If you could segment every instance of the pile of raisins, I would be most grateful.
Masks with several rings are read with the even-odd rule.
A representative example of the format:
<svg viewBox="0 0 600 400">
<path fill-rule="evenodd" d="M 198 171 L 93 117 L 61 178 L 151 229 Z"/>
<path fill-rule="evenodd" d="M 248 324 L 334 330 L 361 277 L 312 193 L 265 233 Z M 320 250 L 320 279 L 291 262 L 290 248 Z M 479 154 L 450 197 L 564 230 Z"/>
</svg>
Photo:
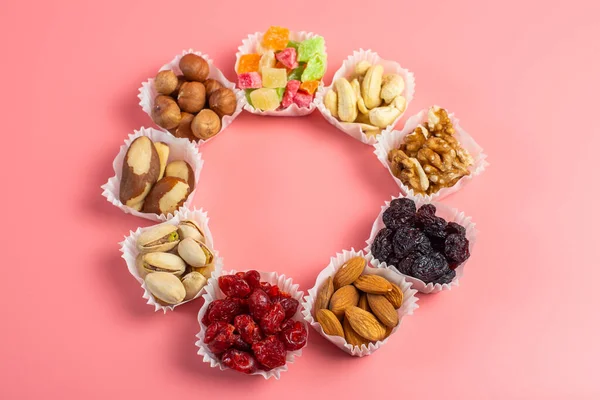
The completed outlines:
<svg viewBox="0 0 600 400">
<path fill-rule="evenodd" d="M 299 306 L 299 302 L 286 293 L 266 282 L 261 282 L 259 272 L 251 270 L 233 275 L 226 275 L 218 278 L 219 289 L 228 297 L 210 302 L 201 323 L 207 326 L 204 342 L 212 353 L 220 357 L 223 365 L 240 372 L 250 374 L 260 369 L 267 371 L 285 365 L 287 351 L 299 350 L 307 344 L 307 331 L 304 323 L 292 320 Z"/>
<path fill-rule="evenodd" d="M 414 201 L 407 198 L 400 198 L 392 201 L 389 208 L 383 213 L 383 221 L 386 227 L 379 231 L 371 247 L 372 255 L 380 261 L 396 267 L 403 274 L 417 278 L 426 283 L 437 283 L 441 284 L 450 283 L 456 275 L 455 269 L 469 258 L 469 244 L 464 227 L 454 222 L 447 223 L 444 219 L 435 215 L 437 209 L 431 204 L 424 205 L 417 210 Z"/>
</svg>

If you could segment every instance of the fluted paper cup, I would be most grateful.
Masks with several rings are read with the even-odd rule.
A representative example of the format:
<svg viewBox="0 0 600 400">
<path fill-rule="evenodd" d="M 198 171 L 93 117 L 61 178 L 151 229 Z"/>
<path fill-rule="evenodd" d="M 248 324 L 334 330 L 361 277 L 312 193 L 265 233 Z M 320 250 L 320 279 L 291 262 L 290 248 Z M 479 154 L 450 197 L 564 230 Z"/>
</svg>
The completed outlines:
<svg viewBox="0 0 600 400">
<path fill-rule="evenodd" d="M 208 281 L 203 297 L 205 301 L 198 314 L 198 322 L 200 326 L 200 332 L 196 335 L 198 339 L 196 343 L 198 350 L 197 354 L 203 357 L 203 361 L 210 364 L 211 367 L 223 370 L 229 369 L 222 364 L 220 359 L 210 351 L 208 347 L 204 342 L 207 327 L 203 325 L 202 319 L 207 311 L 209 304 L 214 300 L 227 298 L 220 289 L 218 283 L 218 276 L 236 274 L 237 270 L 229 270 L 215 275 Z M 289 293 L 292 298 L 296 299 L 300 303 L 302 302 L 303 292 L 299 290 L 299 285 L 293 283 L 292 279 L 274 272 L 264 272 L 260 271 L 261 281 L 267 282 L 273 285 L 277 285 L 281 291 Z M 286 364 L 280 367 L 268 371 L 258 370 L 250 375 L 259 375 L 266 379 L 274 378 L 278 380 L 282 372 L 288 371 L 288 365 L 294 362 L 296 358 L 301 356 L 302 349 L 294 351 L 288 351 L 286 355 Z M 291 318 L 295 321 L 299 321 L 304 322 L 301 311 L 301 307 L 298 307 L 296 314 Z M 241 375 L 239 372 L 233 371 L 237 374 Z"/>
<path fill-rule="evenodd" d="M 403 317 L 413 314 L 418 307 L 417 303 L 418 299 L 415 295 L 417 291 L 411 288 L 411 283 L 406 280 L 405 277 L 388 268 L 382 267 L 377 268 L 369 266 L 372 261 L 372 255 L 352 249 L 350 250 L 344 250 L 331 259 L 327 267 L 320 272 L 316 279 L 315 285 L 310 289 L 302 304 L 302 312 L 306 321 L 320 334 L 339 348 L 350 355 L 360 357 L 367 356 L 372 354 L 384 345 L 393 337 L 396 331 L 400 328 Z M 317 322 L 314 316 L 314 303 L 319 289 L 328 278 L 333 276 L 347 261 L 356 256 L 364 257 L 368 262 L 363 274 L 366 275 L 378 275 L 397 285 L 403 291 L 403 301 L 401 306 L 397 311 L 399 319 L 398 325 L 394 328 L 389 336 L 383 340 L 374 343 L 364 344 L 359 347 L 348 344 L 344 338 L 337 336 L 331 336 L 326 334 L 323 330 L 320 323 Z"/>
<path fill-rule="evenodd" d="M 186 139 L 176 138 L 169 133 L 151 128 L 146 128 L 142 127 L 129 136 L 121 147 L 119 152 L 113 162 L 114 177 L 109 178 L 108 182 L 101 186 L 103 190 L 102 195 L 111 203 L 126 213 L 154 221 L 165 221 L 173 217 L 172 213 L 159 215 L 154 213 L 145 213 L 136 210 L 123 204 L 119 198 L 122 173 L 122 168 L 125 156 L 130 145 L 135 139 L 141 136 L 146 136 L 154 142 L 165 142 L 170 148 L 168 162 L 179 160 L 185 161 L 194 169 L 195 186 L 184 203 L 175 214 L 180 210 L 184 208 L 190 208 L 194 196 L 196 191 L 201 170 L 203 165 L 203 161 L 197 147 Z"/>
<path fill-rule="evenodd" d="M 381 134 L 376 143 L 374 152 L 379 160 L 387 169 L 400 188 L 402 194 L 423 198 L 429 202 L 441 199 L 459 190 L 474 178 L 482 173 L 489 164 L 486 160 L 487 156 L 473 138 L 460 126 L 458 118 L 455 117 L 453 113 L 447 112 L 451 120 L 455 130 L 455 136 L 461 146 L 467 150 L 473 158 L 474 162 L 469 168 L 470 174 L 461 178 L 454 186 L 448 188 L 444 188 L 435 193 L 428 195 L 423 195 L 417 194 L 392 173 L 388 156 L 391 149 L 398 149 L 403 142 L 405 137 L 413 132 L 418 125 L 427 123 L 428 107 L 408 119 L 403 129 L 399 130 L 388 129 Z"/>
<path fill-rule="evenodd" d="M 293 103 L 288 107 L 282 110 L 264 111 L 258 110 L 251 106 L 247 101 L 244 94 L 244 109 L 251 113 L 263 116 L 279 116 L 292 117 L 310 115 L 316 108 L 314 97 L 309 107 L 300 107 Z M 259 46 L 262 42 L 264 32 L 256 32 L 256 33 L 248 35 L 248 37 L 242 40 L 242 45 L 238 47 L 238 51 L 236 55 L 235 71 L 237 72 L 237 68 L 241 55 L 257 53 Z M 296 32 L 290 31 L 290 40 L 299 42 L 317 36 L 322 36 L 311 32 L 300 31 Z M 321 80 L 319 84 L 320 89 L 323 85 L 323 81 Z M 243 94 L 245 90 L 240 89 Z"/>
<path fill-rule="evenodd" d="M 241 112 L 245 101 L 245 97 L 244 92 L 237 89 L 235 84 L 229 81 L 223 74 L 220 69 L 215 66 L 213 61 L 208 55 L 192 49 L 182 51 L 180 55 L 175 56 L 172 61 L 162 66 L 158 71 L 171 70 L 177 75 L 181 75 L 182 73 L 179 67 L 179 62 L 184 55 L 191 53 L 195 54 L 203 58 L 209 64 L 209 72 L 208 79 L 213 79 L 219 82 L 225 87 L 230 89 L 235 93 L 237 101 L 237 105 L 234 113 L 230 116 L 224 116 L 221 120 L 221 129 L 218 134 L 206 140 L 197 139 L 199 144 L 209 141 L 217 136 L 226 129 Z M 154 85 L 154 78 L 150 78 L 145 83 L 144 81 L 139 89 L 138 99 L 140 99 L 139 103 L 144 112 L 152 119 L 152 109 L 154 101 L 158 94 Z M 168 130 L 157 126 L 162 131 L 168 132 Z M 208 96 L 206 100 L 208 103 Z"/>
<path fill-rule="evenodd" d="M 395 73 L 401 76 L 404 80 L 405 84 L 405 88 L 402 94 L 406 99 L 407 103 L 405 111 L 399 116 L 394 121 L 388 128 L 393 128 L 406 112 L 414 96 L 415 90 L 415 81 L 414 74 L 396 62 L 382 59 L 377 53 L 371 50 L 367 50 L 359 49 L 346 59 L 340 68 L 335 74 L 330 85 L 326 87 L 320 87 L 316 94 L 315 99 L 317 107 L 325 119 L 331 124 L 345 133 L 366 144 L 373 145 L 377 142 L 377 136 L 366 135 L 357 123 L 349 123 L 343 122 L 332 116 L 330 111 L 324 106 L 324 97 L 327 92 L 332 89 L 334 83 L 338 78 L 345 77 L 347 78 L 353 76 L 355 66 L 361 61 L 369 61 L 372 65 L 381 64 L 384 68 L 384 73 Z"/>
<path fill-rule="evenodd" d="M 143 290 L 142 298 L 146 299 L 148 304 L 154 307 L 156 312 L 160 310 L 164 312 L 171 311 L 176 307 L 199 298 L 203 294 L 204 288 L 192 299 L 184 301 L 176 305 L 163 305 L 157 302 L 153 295 L 147 290 L 144 280 L 140 276 L 136 266 L 136 259 L 139 254 L 136 244 L 138 237 L 144 232 L 158 225 L 154 225 L 149 227 L 139 228 L 134 232 L 130 232 L 120 244 L 121 246 L 120 251 L 130 273 L 140 284 Z M 213 238 L 208 225 L 209 219 L 206 212 L 202 210 L 195 210 L 183 209 L 175 217 L 159 225 L 178 225 L 181 221 L 188 220 L 192 220 L 196 222 L 204 232 L 206 239 L 206 244 L 213 252 L 215 256 L 214 261 L 214 270 L 211 275 L 218 276 L 222 270 L 223 262 L 222 258 L 218 256 L 218 252 L 214 248 Z"/>
<path fill-rule="evenodd" d="M 382 262 L 371 255 L 371 247 L 378 232 L 385 227 L 382 218 L 383 214 L 389 207 L 392 200 L 402 197 L 398 197 L 392 197 L 391 201 L 386 201 L 372 227 L 365 251 L 369 252 L 372 258 L 372 263 L 375 267 L 386 268 L 390 268 L 398 274 L 403 275 L 408 282 L 412 283 L 412 287 L 422 293 L 436 293 L 445 290 L 450 290 L 454 286 L 459 286 L 459 279 L 463 276 L 465 266 L 469 260 L 465 261 L 455 269 L 456 275 L 454 279 L 448 284 L 428 283 L 408 275 L 403 274 L 394 266 L 388 266 L 386 262 Z M 448 222 L 454 222 L 464 227 L 466 231 L 466 237 L 469 242 L 469 252 L 472 255 L 478 232 L 475 227 L 475 223 L 473 223 L 471 217 L 466 216 L 465 213 L 441 203 L 427 201 L 421 197 L 417 198 L 413 196 L 406 196 L 414 201 L 418 210 L 423 204 L 434 204 L 437 210 L 435 215 L 441 217 Z"/>
</svg>

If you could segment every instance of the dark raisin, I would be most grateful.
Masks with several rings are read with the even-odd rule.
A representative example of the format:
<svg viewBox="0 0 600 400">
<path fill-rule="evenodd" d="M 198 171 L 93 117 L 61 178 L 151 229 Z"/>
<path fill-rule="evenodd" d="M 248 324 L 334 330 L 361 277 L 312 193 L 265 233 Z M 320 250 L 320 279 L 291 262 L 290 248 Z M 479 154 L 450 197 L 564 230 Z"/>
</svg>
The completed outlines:
<svg viewBox="0 0 600 400">
<path fill-rule="evenodd" d="M 412 276 L 412 269 L 416 259 L 421 256 L 419 253 L 415 252 L 414 253 L 410 253 L 407 257 L 400 261 L 400 263 L 395 267 L 399 270 L 398 271 L 405 275 Z"/>
<path fill-rule="evenodd" d="M 241 277 L 237 275 L 226 275 L 218 278 L 219 287 L 224 294 L 229 297 L 243 298 L 249 295 L 251 291 L 249 284 Z M 245 274 L 241 272 L 242 276 Z"/>
<path fill-rule="evenodd" d="M 414 221 L 415 213 L 406 210 L 398 207 L 389 207 L 383 214 L 382 219 L 386 227 L 392 229 L 398 229 L 402 225 L 412 225 Z"/>
<path fill-rule="evenodd" d="M 247 374 L 251 374 L 257 370 L 257 363 L 255 359 L 251 354 L 247 352 L 234 349 L 228 349 L 222 356 L 221 360 L 223 364 L 227 367 L 239 372 Z"/>
<path fill-rule="evenodd" d="M 447 235 L 445 230 L 447 225 L 446 221 L 442 218 L 434 216 L 434 217 L 426 219 L 422 227 L 423 232 L 425 233 L 430 240 L 434 248 L 439 251 L 443 251 L 444 246 L 444 242 Z"/>
<path fill-rule="evenodd" d="M 286 361 L 286 351 L 284 343 L 280 341 L 278 337 L 274 335 L 272 335 L 263 340 L 253 344 L 252 349 L 257 360 L 262 368 L 266 370 L 270 370 L 277 367 L 285 365 Z"/>
<path fill-rule="evenodd" d="M 401 209 L 408 214 L 413 214 L 413 216 L 416 212 L 416 206 L 413 200 L 406 198 L 399 198 L 391 201 L 390 206 L 392 208 L 397 208 Z"/>
<path fill-rule="evenodd" d="M 412 267 L 412 276 L 426 283 L 430 283 L 435 281 L 450 271 L 448 264 L 445 258 L 442 254 L 436 252 L 426 255 L 420 255 L 413 260 Z"/>
<path fill-rule="evenodd" d="M 455 271 L 451 269 L 450 271 L 439 278 L 432 283 L 446 284 L 450 283 L 455 277 L 456 276 L 456 272 Z"/>
<path fill-rule="evenodd" d="M 269 310 L 271 305 L 271 302 L 267 294 L 261 289 L 255 289 L 250 296 L 248 300 L 249 312 L 256 320 L 260 320 Z"/>
<path fill-rule="evenodd" d="M 432 204 L 426 204 L 422 206 L 421 206 L 417 212 L 416 213 L 416 219 L 417 223 L 420 223 L 421 219 L 429 217 L 434 217 L 436 213 L 436 207 Z"/>
<path fill-rule="evenodd" d="M 375 238 L 371 247 L 372 253 L 375 258 L 382 262 L 388 259 L 393 253 L 393 241 L 394 230 L 387 228 L 382 228 L 378 233 Z"/>
<path fill-rule="evenodd" d="M 393 266 L 397 268 L 398 268 L 400 261 L 401 260 L 394 256 L 391 257 L 389 257 L 386 261 L 387 266 Z"/>
<path fill-rule="evenodd" d="M 469 246 L 469 240 L 459 234 L 456 233 L 448 235 L 445 241 L 445 251 L 444 253 L 449 262 L 453 264 L 459 265 L 464 262 L 470 257 Z"/>
<path fill-rule="evenodd" d="M 290 351 L 298 350 L 305 346 L 307 341 L 307 336 L 308 334 L 305 325 L 301 322 L 297 321 L 290 327 L 286 329 L 281 331 L 279 335 L 280 340 L 284 343 L 286 349 Z"/>
<path fill-rule="evenodd" d="M 429 240 L 423 233 L 416 228 L 403 225 L 396 232 L 393 238 L 393 244 L 395 256 L 399 259 L 403 259 L 410 253 L 418 248 L 422 247 L 427 248 Z"/>
<path fill-rule="evenodd" d="M 446 233 L 449 235 L 454 234 L 458 234 L 462 236 L 466 236 L 466 229 L 461 225 L 454 222 L 449 222 L 446 227 Z"/>
</svg>

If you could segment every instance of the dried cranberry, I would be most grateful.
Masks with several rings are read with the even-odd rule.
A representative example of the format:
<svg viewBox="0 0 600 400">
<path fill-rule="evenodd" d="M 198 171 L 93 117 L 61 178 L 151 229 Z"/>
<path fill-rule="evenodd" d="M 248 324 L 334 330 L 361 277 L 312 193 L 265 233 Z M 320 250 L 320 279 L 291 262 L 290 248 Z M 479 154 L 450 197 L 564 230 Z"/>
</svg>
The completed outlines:
<svg viewBox="0 0 600 400">
<path fill-rule="evenodd" d="M 393 246 L 393 242 L 394 230 L 387 228 L 382 228 L 378 233 L 375 238 L 371 247 L 371 250 L 374 257 L 382 262 L 388 259 L 394 253 Z"/>
<path fill-rule="evenodd" d="M 308 334 L 304 324 L 298 321 L 290 327 L 280 332 L 279 337 L 284 344 L 287 350 L 291 351 L 298 350 L 305 346 L 307 341 L 307 336 Z"/>
<path fill-rule="evenodd" d="M 257 369 L 257 363 L 255 359 L 251 354 L 247 352 L 234 349 L 230 349 L 222 355 L 221 362 L 227 367 L 242 373 L 249 374 L 254 373 Z"/>
<path fill-rule="evenodd" d="M 238 276 L 234 275 L 226 275 L 218 278 L 218 283 L 220 288 L 225 295 L 229 297 L 243 298 L 249 295 L 251 291 L 250 287 L 246 281 Z"/>
<path fill-rule="evenodd" d="M 235 336 L 234 334 L 234 342 L 232 347 L 238 350 L 247 351 L 251 351 L 251 345 L 247 343 L 243 340 L 241 336 L 236 334 Z"/>
<path fill-rule="evenodd" d="M 248 298 L 230 298 L 238 304 L 240 308 L 240 312 L 237 314 L 247 314 L 249 313 L 249 309 L 248 302 L 249 302 Z"/>
<path fill-rule="evenodd" d="M 269 298 L 267 294 L 263 290 L 259 289 L 255 289 L 250 296 L 248 300 L 249 311 L 252 316 L 257 320 L 259 320 L 269 311 L 271 303 Z"/>
<path fill-rule="evenodd" d="M 260 282 L 260 288 L 266 293 L 268 293 L 271 289 L 272 285 L 270 283 L 266 282 Z"/>
<path fill-rule="evenodd" d="M 279 303 L 273 303 L 270 309 L 260 320 L 260 326 L 263 332 L 267 335 L 271 335 L 279 332 L 282 323 L 285 318 L 285 312 L 282 305 Z"/>
<path fill-rule="evenodd" d="M 205 336 L 204 341 L 207 345 L 210 351 L 215 354 L 219 354 L 230 348 L 234 344 L 235 340 L 234 332 L 235 328 L 234 326 L 223 321 L 219 321 L 208 326 Z"/>
<path fill-rule="evenodd" d="M 271 298 L 278 296 L 280 293 L 279 287 L 275 285 L 274 285 L 266 292 L 269 296 Z"/>
<path fill-rule="evenodd" d="M 281 326 L 281 330 L 283 331 L 290 328 L 294 326 L 295 321 L 291 319 L 288 319 L 284 321 Z"/>
<path fill-rule="evenodd" d="M 211 323 L 215 322 L 220 321 L 232 322 L 234 317 L 239 314 L 243 311 L 239 303 L 232 299 L 221 299 L 215 300 L 209 306 L 210 310 L 207 314 L 209 318 L 207 320 Z"/>
<path fill-rule="evenodd" d="M 245 277 L 244 278 L 249 285 L 252 289 L 260 287 L 260 274 L 258 271 L 254 270 L 250 270 L 245 273 Z"/>
<path fill-rule="evenodd" d="M 238 272 L 234 275 L 242 279 L 246 278 L 245 277 L 245 273 L 243 272 Z"/>
<path fill-rule="evenodd" d="M 455 265 L 459 265 L 465 261 L 470 257 L 469 246 L 469 241 L 465 237 L 458 234 L 449 234 L 445 241 L 445 246 L 444 253 L 446 257 L 449 262 Z"/>
<path fill-rule="evenodd" d="M 214 306 L 214 302 L 212 302 L 208 304 L 206 311 L 203 317 L 202 318 L 202 323 L 206 326 L 210 325 L 211 321 L 209 319 L 209 314 L 211 310 Z"/>
<path fill-rule="evenodd" d="M 286 354 L 285 345 L 277 338 L 279 337 L 273 335 L 252 345 L 252 349 L 257 360 L 265 370 L 268 370 L 285 365 L 286 361 Z"/>
<path fill-rule="evenodd" d="M 285 319 L 292 318 L 295 314 L 299 306 L 299 304 L 298 300 L 292 298 L 284 297 L 280 294 L 273 302 L 277 302 L 282 305 L 283 308 L 285 313 Z"/>
<path fill-rule="evenodd" d="M 462 236 L 466 236 L 466 229 L 461 225 L 457 223 L 453 222 L 449 222 L 446 227 L 446 233 L 449 235 L 454 234 L 458 234 Z"/>
<path fill-rule="evenodd" d="M 254 320 L 250 315 L 239 315 L 235 317 L 234 324 L 235 327 L 240 334 L 241 338 L 247 343 L 252 344 L 262 339 L 262 335 L 261 331 L 259 327 Z"/>
</svg>

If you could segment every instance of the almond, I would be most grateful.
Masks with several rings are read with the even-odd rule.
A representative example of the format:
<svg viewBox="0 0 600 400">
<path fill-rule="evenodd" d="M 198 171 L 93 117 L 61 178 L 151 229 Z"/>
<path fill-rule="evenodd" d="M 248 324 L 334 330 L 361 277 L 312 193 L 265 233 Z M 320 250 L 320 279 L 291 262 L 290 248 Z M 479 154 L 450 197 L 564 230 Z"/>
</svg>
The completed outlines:
<svg viewBox="0 0 600 400">
<path fill-rule="evenodd" d="M 367 293 L 376 294 L 384 294 L 392 290 L 391 283 L 384 278 L 380 276 L 376 275 L 363 275 L 354 281 L 354 286 L 360 290 Z"/>
<path fill-rule="evenodd" d="M 401 289 L 395 284 L 391 282 L 392 288 L 393 289 L 389 292 L 385 293 L 385 298 L 392 304 L 395 309 L 399 309 L 401 307 L 403 300 L 403 293 Z"/>
<path fill-rule="evenodd" d="M 326 309 L 329 307 L 329 303 L 334 291 L 333 281 L 332 277 L 328 277 L 326 281 L 322 284 L 317 294 L 315 302 L 315 310 Z"/>
<path fill-rule="evenodd" d="M 330 301 L 329 308 L 340 320 L 344 316 L 344 312 L 346 308 L 357 305 L 360 297 L 358 292 L 354 286 L 350 285 L 346 285 L 337 290 L 332 296 Z"/>
<path fill-rule="evenodd" d="M 368 345 L 369 341 L 357 334 L 355 330 L 350 325 L 347 318 L 345 318 L 342 323 L 346 342 L 351 345 L 360 347 L 363 344 Z"/>
<path fill-rule="evenodd" d="M 352 284 L 362 273 L 366 265 L 367 261 L 362 257 L 357 256 L 350 259 L 338 270 L 333 279 L 333 283 L 336 290 L 344 286 Z"/>
<path fill-rule="evenodd" d="M 395 327 L 398 323 L 399 320 L 397 312 L 391 302 L 386 299 L 384 295 L 367 294 L 368 303 L 373 313 L 379 320 L 383 324 L 388 327 Z"/>
<path fill-rule="evenodd" d="M 344 337 L 344 332 L 339 320 L 332 312 L 326 309 L 321 309 L 317 311 L 316 316 L 317 321 L 321 324 L 323 330 L 327 335 Z"/>
<path fill-rule="evenodd" d="M 371 312 L 371 308 L 369 306 L 366 293 L 361 293 L 359 301 L 357 307 L 358 307 L 368 312 Z"/>
<path fill-rule="evenodd" d="M 345 311 L 345 316 L 351 326 L 357 334 L 366 339 L 372 341 L 379 341 L 384 339 L 387 332 L 385 326 L 379 322 L 374 315 L 357 307 L 348 307 Z"/>
</svg>

